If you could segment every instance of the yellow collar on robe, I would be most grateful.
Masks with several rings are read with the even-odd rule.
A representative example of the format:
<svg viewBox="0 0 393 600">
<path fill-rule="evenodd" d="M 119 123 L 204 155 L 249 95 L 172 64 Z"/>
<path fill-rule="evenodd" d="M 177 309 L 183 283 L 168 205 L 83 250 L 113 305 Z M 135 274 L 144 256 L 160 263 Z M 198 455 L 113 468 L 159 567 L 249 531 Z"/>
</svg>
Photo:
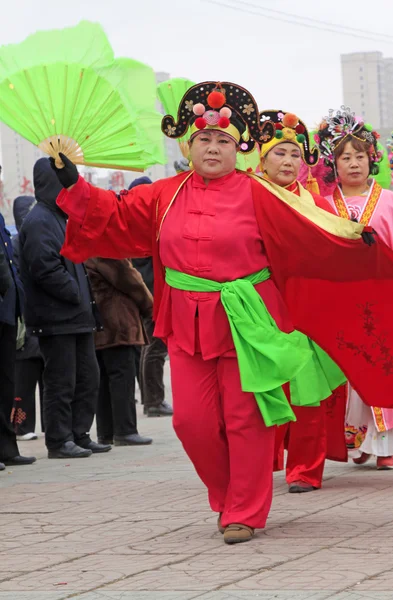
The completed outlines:
<svg viewBox="0 0 393 600">
<path fill-rule="evenodd" d="M 278 198 L 290 206 L 300 214 L 328 233 L 344 238 L 357 240 L 361 238 L 361 234 L 364 228 L 362 224 L 353 222 L 330 213 L 316 206 L 312 195 L 298 182 L 299 196 L 285 188 L 265 179 L 259 177 L 251 173 L 246 174 L 252 178 Z"/>
</svg>

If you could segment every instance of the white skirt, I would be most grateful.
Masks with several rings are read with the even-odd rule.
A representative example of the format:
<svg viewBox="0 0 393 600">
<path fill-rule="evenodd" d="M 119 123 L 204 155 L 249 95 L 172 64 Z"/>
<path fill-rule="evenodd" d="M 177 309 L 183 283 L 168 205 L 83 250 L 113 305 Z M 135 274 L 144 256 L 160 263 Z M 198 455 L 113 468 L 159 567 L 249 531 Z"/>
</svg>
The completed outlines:
<svg viewBox="0 0 393 600">
<path fill-rule="evenodd" d="M 393 429 L 379 433 L 375 424 L 372 408 L 363 403 L 356 391 L 349 385 L 345 431 L 348 454 L 349 458 L 358 458 L 364 453 L 382 457 L 393 455 Z"/>
</svg>

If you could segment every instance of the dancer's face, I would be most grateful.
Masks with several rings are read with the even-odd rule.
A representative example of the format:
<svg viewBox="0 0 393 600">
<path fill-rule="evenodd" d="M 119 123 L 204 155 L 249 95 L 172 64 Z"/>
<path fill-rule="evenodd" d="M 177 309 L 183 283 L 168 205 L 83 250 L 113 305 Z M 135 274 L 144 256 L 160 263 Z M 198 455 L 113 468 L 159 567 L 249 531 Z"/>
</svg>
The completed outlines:
<svg viewBox="0 0 393 600">
<path fill-rule="evenodd" d="M 369 157 L 366 151 L 356 149 L 353 145 L 351 141 L 346 142 L 342 153 L 336 159 L 336 163 L 337 173 L 341 184 L 347 187 L 358 187 L 363 184 L 366 185 L 369 176 L 370 168 Z"/>
<path fill-rule="evenodd" d="M 284 142 L 273 147 L 264 158 L 261 159 L 261 163 L 262 169 L 270 180 L 278 185 L 284 187 L 294 182 L 297 178 L 300 170 L 302 158 L 300 148 L 296 145 L 288 142 Z"/>
<path fill-rule="evenodd" d="M 229 136 L 218 131 L 207 130 L 206 132 L 202 132 L 195 136 L 190 144 L 190 157 L 196 172 L 206 180 L 215 179 L 222 177 L 232 172 L 235 168 L 236 163 L 237 145 L 234 139 Z"/>
</svg>

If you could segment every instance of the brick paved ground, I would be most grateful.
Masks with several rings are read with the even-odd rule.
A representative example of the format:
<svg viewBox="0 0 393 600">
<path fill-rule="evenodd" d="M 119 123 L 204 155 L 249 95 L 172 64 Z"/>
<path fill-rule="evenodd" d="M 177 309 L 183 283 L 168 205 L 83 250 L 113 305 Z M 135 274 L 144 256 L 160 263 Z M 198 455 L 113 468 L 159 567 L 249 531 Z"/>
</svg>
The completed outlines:
<svg viewBox="0 0 393 600">
<path fill-rule="evenodd" d="M 249 544 L 231 547 L 225 546 L 215 524 L 216 517 L 207 508 L 206 495 L 172 431 L 170 419 L 147 419 L 140 415 L 139 432 L 154 436 L 154 445 L 142 448 L 114 448 L 109 454 L 71 461 L 47 459 L 42 439 L 21 444 L 23 454 L 35 453 L 40 459 L 34 466 L 9 469 L 0 475 L 0 600 L 64 600 L 70 598 L 81 600 L 273 600 L 380 600 L 393 598 L 393 577 L 391 553 L 393 548 L 393 472 L 377 472 L 373 465 L 358 468 L 330 463 L 327 468 L 324 489 L 310 494 L 288 496 L 282 473 L 275 477 L 275 498 L 268 527 Z"/>
</svg>

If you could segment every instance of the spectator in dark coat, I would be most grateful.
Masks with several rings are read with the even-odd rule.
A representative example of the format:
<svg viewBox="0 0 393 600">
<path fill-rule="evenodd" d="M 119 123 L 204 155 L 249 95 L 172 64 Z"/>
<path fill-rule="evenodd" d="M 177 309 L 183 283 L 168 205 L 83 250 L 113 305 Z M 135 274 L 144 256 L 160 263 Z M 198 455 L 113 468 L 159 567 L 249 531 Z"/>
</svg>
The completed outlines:
<svg viewBox="0 0 393 600">
<path fill-rule="evenodd" d="M 12 279 L 7 259 L 2 247 L 0 249 L 0 301 L 2 301 L 7 291 L 12 283 Z"/>
<path fill-rule="evenodd" d="M 44 361 L 40 351 L 37 337 L 26 333 L 23 346 L 16 351 L 15 376 L 15 396 L 13 416 L 14 427 L 18 440 L 29 440 L 38 439 L 35 433 L 36 417 L 36 389 L 38 383 L 41 411 L 41 427 L 43 432 L 43 381 Z M 18 232 L 20 231 L 23 221 L 35 203 L 35 198 L 31 196 L 21 196 L 14 199 L 13 210 L 15 225 Z M 19 258 L 20 254 L 19 233 L 12 237 L 15 269 L 16 268 L 19 275 Z"/>
<path fill-rule="evenodd" d="M 24 297 L 22 285 L 13 263 L 13 256 L 11 238 L 5 224 L 3 217 L 0 213 L 0 250 L 6 259 L 9 277 L 8 283 L 10 284 L 0 304 L 0 457 L 1 469 L 6 465 L 32 464 L 36 458 L 20 456 L 17 444 L 16 437 L 11 421 L 11 416 L 13 407 L 15 382 L 14 377 L 16 350 L 17 322 L 23 311 Z"/>
<path fill-rule="evenodd" d="M 127 259 L 121 260 L 96 258 L 87 260 L 86 267 L 104 326 L 103 331 L 96 333 L 96 348 L 101 375 L 100 390 L 97 411 L 97 431 L 99 441 L 119 445 L 135 445 L 150 444 L 153 439 L 139 435 L 137 428 L 137 420 L 135 402 L 135 374 L 133 355 L 133 347 L 145 345 L 147 339 L 142 322 L 142 317 L 151 318 L 152 310 L 152 297 L 138 272 Z"/>
<path fill-rule="evenodd" d="M 89 433 L 95 414 L 99 385 L 99 373 L 95 352 L 93 334 L 96 330 L 95 306 L 84 266 L 74 264 L 61 256 L 60 251 L 65 237 L 66 217 L 56 205 L 56 198 L 62 188 L 47 158 L 37 160 L 34 169 L 34 184 L 37 203 L 25 218 L 19 236 L 21 250 L 20 269 L 27 299 L 25 314 L 27 333 L 38 336 L 40 349 L 44 359 L 44 412 L 45 438 L 49 458 L 74 458 L 90 456 L 94 452 L 108 451 L 112 447 L 95 443 L 90 438 Z"/>
<path fill-rule="evenodd" d="M 144 411 L 148 417 L 165 416 L 172 416 L 173 412 L 172 407 L 165 400 L 164 371 L 165 359 L 167 354 L 167 350 L 166 346 L 162 340 L 153 336 L 154 328 L 154 323 L 151 316 L 144 318 L 144 324 L 150 343 L 142 349 L 139 367 L 139 383 Z M 152 257 L 133 259 L 132 262 L 134 266 L 141 274 L 145 283 L 153 295 L 154 279 Z M 148 177 L 143 177 L 135 179 L 130 185 L 129 189 L 140 185 L 153 183 Z"/>
</svg>

